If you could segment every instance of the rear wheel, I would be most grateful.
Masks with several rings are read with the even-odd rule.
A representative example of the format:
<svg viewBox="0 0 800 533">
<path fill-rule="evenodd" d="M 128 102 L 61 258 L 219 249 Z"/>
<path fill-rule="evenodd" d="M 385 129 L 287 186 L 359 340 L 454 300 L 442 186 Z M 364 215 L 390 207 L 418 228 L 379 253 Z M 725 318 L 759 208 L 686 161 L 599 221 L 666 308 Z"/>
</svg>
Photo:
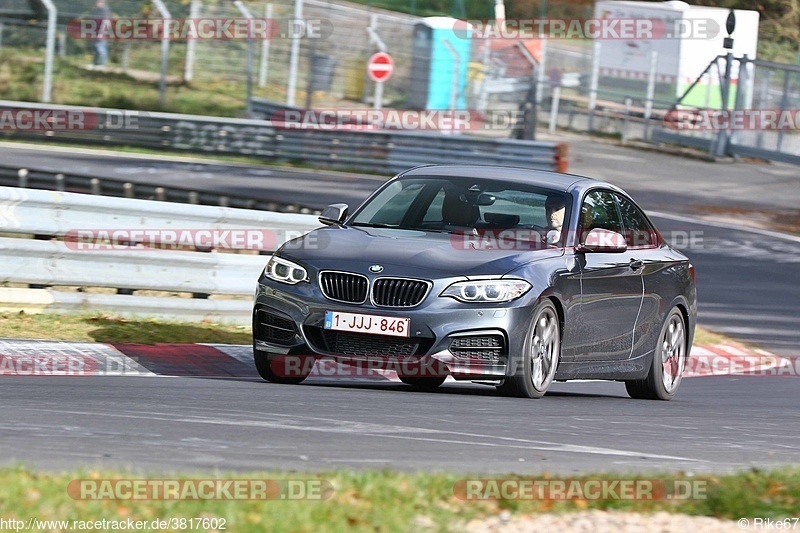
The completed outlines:
<svg viewBox="0 0 800 533">
<path fill-rule="evenodd" d="M 559 361 L 561 348 L 560 324 L 556 310 L 552 302 L 545 300 L 537 307 L 524 344 L 522 360 L 519 362 L 516 374 L 505 379 L 503 384 L 497 387 L 502 394 L 509 396 L 528 398 L 540 398 L 546 393 L 553 381 Z"/>
<path fill-rule="evenodd" d="M 686 348 L 687 344 L 686 325 L 682 314 L 676 306 L 670 311 L 661 330 L 648 375 L 644 380 L 633 380 L 625 382 L 627 392 L 632 398 L 639 399 L 670 400 L 676 393 L 680 385 L 687 358 Z"/>
<path fill-rule="evenodd" d="M 265 380 L 273 383 L 286 384 L 298 384 L 304 381 L 310 373 L 314 365 L 314 358 L 310 357 L 296 356 L 286 356 L 269 353 L 254 349 L 254 357 L 256 369 L 261 377 Z"/>
</svg>

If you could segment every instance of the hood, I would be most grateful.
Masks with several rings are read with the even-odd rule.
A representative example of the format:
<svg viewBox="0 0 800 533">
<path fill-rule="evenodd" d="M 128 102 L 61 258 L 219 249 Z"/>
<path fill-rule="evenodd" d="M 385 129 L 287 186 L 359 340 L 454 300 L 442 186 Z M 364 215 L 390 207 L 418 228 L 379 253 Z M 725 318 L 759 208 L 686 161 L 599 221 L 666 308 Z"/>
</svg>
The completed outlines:
<svg viewBox="0 0 800 533">
<path fill-rule="evenodd" d="M 530 262 L 563 255 L 563 249 L 544 247 L 524 241 L 517 241 L 509 237 L 510 233 L 462 234 L 376 228 L 331 226 L 315 230 L 300 238 L 288 242 L 281 248 L 280 255 L 298 260 L 318 269 L 333 269 L 359 272 L 367 274 L 370 265 L 383 265 L 382 275 L 422 276 L 427 278 L 436 277 L 502 275 Z"/>
</svg>

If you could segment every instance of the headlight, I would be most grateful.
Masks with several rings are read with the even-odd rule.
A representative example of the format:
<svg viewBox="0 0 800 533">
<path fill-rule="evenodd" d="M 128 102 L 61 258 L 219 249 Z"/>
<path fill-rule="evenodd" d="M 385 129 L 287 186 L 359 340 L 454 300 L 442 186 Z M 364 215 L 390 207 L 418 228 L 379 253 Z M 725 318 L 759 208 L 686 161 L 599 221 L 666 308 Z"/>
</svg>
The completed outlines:
<svg viewBox="0 0 800 533">
<path fill-rule="evenodd" d="M 265 275 L 270 279 L 280 282 L 290 284 L 296 284 L 303 281 L 307 281 L 308 277 L 307 271 L 301 266 L 295 263 L 279 257 L 273 256 L 268 263 L 265 269 Z"/>
<path fill-rule="evenodd" d="M 525 294 L 532 287 L 529 283 L 523 280 L 511 279 L 499 279 L 497 280 L 486 280 L 457 282 L 452 284 L 443 291 L 440 296 L 452 297 L 459 301 L 467 303 L 500 302 L 505 302 L 513 300 Z"/>
</svg>

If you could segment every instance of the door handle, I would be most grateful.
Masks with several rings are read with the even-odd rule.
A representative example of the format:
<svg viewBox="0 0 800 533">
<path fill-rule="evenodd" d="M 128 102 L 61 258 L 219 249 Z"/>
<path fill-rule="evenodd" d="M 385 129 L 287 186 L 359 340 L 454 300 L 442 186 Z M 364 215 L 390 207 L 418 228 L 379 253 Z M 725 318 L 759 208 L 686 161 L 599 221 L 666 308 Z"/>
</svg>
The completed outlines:
<svg viewBox="0 0 800 533">
<path fill-rule="evenodd" d="M 629 263 L 630 268 L 635 271 L 643 267 L 644 264 L 643 261 L 638 259 L 632 258 Z"/>
</svg>

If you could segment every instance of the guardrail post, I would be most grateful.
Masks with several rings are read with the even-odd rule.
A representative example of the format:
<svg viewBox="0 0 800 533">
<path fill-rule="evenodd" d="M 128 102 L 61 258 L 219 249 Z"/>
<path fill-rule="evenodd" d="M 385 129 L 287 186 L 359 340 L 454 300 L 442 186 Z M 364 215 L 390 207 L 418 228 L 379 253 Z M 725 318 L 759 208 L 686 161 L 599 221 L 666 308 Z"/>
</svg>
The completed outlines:
<svg viewBox="0 0 800 533">
<path fill-rule="evenodd" d="M 51 102 L 52 96 L 52 76 L 56 34 L 57 9 L 52 0 L 41 0 L 48 12 L 45 63 L 43 88 L 42 95 L 42 102 L 47 103 Z"/>
<path fill-rule="evenodd" d="M 454 111 L 457 106 L 459 87 L 459 82 L 461 59 L 458 52 L 451 43 L 443 38 L 442 41 L 452 56 L 454 61 L 453 64 L 453 73 L 451 85 L 450 106 L 450 111 Z"/>
<path fill-rule="evenodd" d="M 527 60 L 531 67 L 531 76 L 530 85 L 522 111 L 524 119 L 524 125 L 521 138 L 528 140 L 535 140 L 536 128 L 538 120 L 538 109 L 541 98 L 539 92 L 538 76 L 542 73 L 541 65 L 530 52 L 520 41 L 515 44 L 523 57 Z"/>
<path fill-rule="evenodd" d="M 101 189 L 101 183 L 99 179 L 97 178 L 92 178 L 90 181 L 90 194 L 95 195 L 100 195 L 102 194 Z"/>
<path fill-rule="evenodd" d="M 573 124 L 575 112 L 575 107 L 576 107 L 574 102 L 570 102 L 570 104 L 568 114 L 568 122 L 567 127 L 568 131 L 573 129 Z"/>
<path fill-rule="evenodd" d="M 369 37 L 370 43 L 375 45 L 378 48 L 379 52 L 386 53 L 387 49 L 385 43 L 378 34 L 376 30 L 377 26 L 377 15 L 372 14 L 370 18 L 370 24 L 367 28 L 367 32 Z M 383 82 L 374 82 L 374 91 L 373 108 L 378 110 L 382 109 L 382 106 L 384 90 Z M 450 44 L 445 41 L 446 44 Z"/>
<path fill-rule="evenodd" d="M 271 34 L 265 37 L 262 44 L 259 73 L 258 86 L 262 88 L 266 86 L 268 70 L 270 48 L 271 38 Z M 267 21 L 267 24 L 270 29 L 273 27 L 272 19 L 273 9 L 273 4 L 269 3 L 265 7 L 265 17 Z"/>
<path fill-rule="evenodd" d="M 29 171 L 23 168 L 18 170 L 18 186 L 21 188 L 28 188 L 28 177 Z"/>
<path fill-rule="evenodd" d="M 554 158 L 555 168 L 556 172 L 567 172 L 568 168 L 568 144 L 564 143 L 560 143 L 556 145 L 556 150 Z"/>
<path fill-rule="evenodd" d="M 123 44 L 122 61 L 122 72 L 127 73 L 129 65 L 130 48 L 129 41 L 126 40 Z"/>
<path fill-rule="evenodd" d="M 229 207 L 230 201 L 229 197 L 225 196 L 221 196 L 219 199 L 219 206 L 222 207 Z"/>
<path fill-rule="evenodd" d="M 196 44 L 196 39 L 188 39 L 186 46 L 186 53 L 184 71 L 184 81 L 188 82 L 192 81 L 194 73 L 194 67 Z M 200 5 L 199 0 L 191 0 L 189 17 L 193 20 L 196 20 L 200 15 L 199 11 Z"/>
<path fill-rule="evenodd" d="M 233 3 L 243 16 L 247 19 L 250 24 L 250 29 L 247 41 L 246 58 L 246 116 L 252 119 L 252 99 L 253 63 L 254 49 L 253 51 L 252 22 L 254 17 L 250 11 L 241 0 L 237 0 Z"/>
<path fill-rule="evenodd" d="M 658 57 L 658 51 L 652 50 L 650 56 L 650 60 L 645 107 L 644 117 L 645 123 L 645 131 L 644 136 L 646 140 L 650 135 L 650 121 L 654 99 L 655 81 Z"/>
<path fill-rule="evenodd" d="M 734 112 L 744 108 L 746 97 L 745 93 L 749 84 L 748 61 L 748 55 L 745 53 L 739 61 L 738 80 L 734 102 Z M 729 136 L 728 143 L 729 145 L 735 143 L 738 139 L 739 131 L 732 131 Z"/>
<path fill-rule="evenodd" d="M 732 71 L 733 53 L 729 50 L 725 57 L 725 72 L 721 88 L 722 101 L 721 108 L 723 113 L 727 112 L 729 99 Z M 729 139 L 729 132 L 725 129 L 721 129 L 718 134 L 716 147 L 712 155 L 719 156 L 723 156 L 727 152 Z"/>
<path fill-rule="evenodd" d="M 129 198 L 135 198 L 135 192 L 134 185 L 131 183 L 127 182 L 123 184 L 124 197 Z"/>
<path fill-rule="evenodd" d="M 292 21 L 292 30 L 290 50 L 290 56 L 289 73 L 287 85 L 287 94 L 286 105 L 293 107 L 295 104 L 295 95 L 297 79 L 297 74 L 299 58 L 300 37 L 297 33 L 295 25 L 303 19 L 303 0 L 294 0 L 294 18 Z"/>
<path fill-rule="evenodd" d="M 158 201 L 166 201 L 166 190 L 162 187 L 157 187 L 154 192 L 155 192 L 155 199 Z"/>
<path fill-rule="evenodd" d="M 66 43 L 67 45 L 66 36 L 66 32 L 58 32 L 58 56 L 62 58 L 66 56 Z"/>
<path fill-rule="evenodd" d="M 621 144 L 627 144 L 629 131 L 629 123 L 632 100 L 630 97 L 625 97 L 625 110 L 624 114 L 623 125 L 621 135 Z"/>
<path fill-rule="evenodd" d="M 55 178 L 56 190 L 60 192 L 64 192 L 65 190 L 65 178 L 64 174 L 60 173 L 55 175 Z"/>
<path fill-rule="evenodd" d="M 547 47 L 548 39 L 541 35 L 540 34 L 541 50 L 541 58 L 538 64 L 538 69 L 536 75 L 536 102 L 537 107 L 540 106 L 543 96 L 544 90 L 545 65 L 546 61 Z"/>
<path fill-rule="evenodd" d="M 169 35 L 166 30 L 167 25 L 172 17 L 162 0 L 153 0 L 153 3 L 156 7 L 164 20 L 162 27 L 165 30 L 161 40 L 161 73 L 159 83 L 159 106 L 163 109 L 165 100 L 166 79 L 168 62 L 169 48 L 170 44 Z"/>
<path fill-rule="evenodd" d="M 784 70 L 784 76 L 783 91 L 780 109 L 783 110 L 787 110 L 789 105 L 789 100 L 790 81 L 793 77 L 791 71 L 787 69 L 788 70 Z M 779 128 L 778 132 L 777 149 L 778 153 L 782 151 L 782 146 L 784 138 L 784 128 Z"/>
<path fill-rule="evenodd" d="M 551 100 L 550 122 L 549 127 L 549 133 L 553 133 L 556 131 L 558 118 L 560 95 L 560 86 L 556 85 L 553 89 Z"/>
<path fill-rule="evenodd" d="M 188 195 L 188 203 L 191 204 L 196 205 L 200 203 L 199 200 L 199 193 L 195 191 L 190 191 Z"/>
<path fill-rule="evenodd" d="M 588 130 L 589 132 L 593 131 L 594 116 L 596 104 L 599 78 L 599 67 L 601 48 L 601 44 L 599 41 L 595 40 L 593 44 L 593 50 L 592 69 L 590 82 L 589 103 Z"/>
</svg>

